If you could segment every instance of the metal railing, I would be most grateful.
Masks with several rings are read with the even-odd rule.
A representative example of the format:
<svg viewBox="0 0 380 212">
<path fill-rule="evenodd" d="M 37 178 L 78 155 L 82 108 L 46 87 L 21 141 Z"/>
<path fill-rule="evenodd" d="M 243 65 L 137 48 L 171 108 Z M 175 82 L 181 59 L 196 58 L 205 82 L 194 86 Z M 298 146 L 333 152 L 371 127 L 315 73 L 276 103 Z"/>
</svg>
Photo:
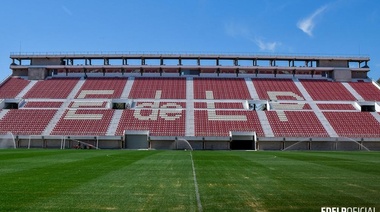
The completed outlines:
<svg viewBox="0 0 380 212">
<path fill-rule="evenodd" d="M 60 56 L 71 55 L 75 56 L 78 55 L 188 55 L 192 56 L 197 55 L 202 55 L 229 56 L 229 55 L 233 56 L 237 55 L 246 56 L 260 56 L 281 57 L 298 56 L 316 58 L 334 57 L 337 58 L 356 57 L 369 58 L 369 54 L 335 54 L 313 53 L 286 53 L 264 52 L 223 52 L 201 51 L 142 51 L 62 51 L 58 52 L 11 52 L 9 56 L 43 56 L 56 55 Z"/>
</svg>

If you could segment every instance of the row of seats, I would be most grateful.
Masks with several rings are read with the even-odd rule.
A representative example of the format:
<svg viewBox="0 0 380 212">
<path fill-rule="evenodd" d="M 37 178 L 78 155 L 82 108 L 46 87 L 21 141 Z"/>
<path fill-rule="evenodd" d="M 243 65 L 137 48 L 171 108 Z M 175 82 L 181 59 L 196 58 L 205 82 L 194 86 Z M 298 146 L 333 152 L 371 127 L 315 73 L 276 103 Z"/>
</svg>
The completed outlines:
<svg viewBox="0 0 380 212">
<path fill-rule="evenodd" d="M 155 102 L 141 101 L 137 101 L 135 105 L 136 108 L 157 108 L 157 107 L 162 109 L 169 108 L 186 108 L 186 102 L 171 102 L 163 101 Z"/>
<path fill-rule="evenodd" d="M 24 108 L 60 108 L 62 106 L 63 102 L 59 102 L 45 101 L 46 102 L 42 101 L 28 101 L 30 102 L 26 102 L 26 105 L 25 103 Z"/>
<path fill-rule="evenodd" d="M 351 104 L 317 104 L 318 107 L 322 110 L 356 110 L 354 106 Z"/>
<path fill-rule="evenodd" d="M 71 101 L 68 107 L 71 108 L 106 108 L 107 102 L 108 101 L 86 101 L 88 102 L 82 101 Z"/>
<path fill-rule="evenodd" d="M 244 109 L 244 107 L 242 103 L 240 102 L 215 102 L 213 104 L 216 110 L 217 109 Z M 207 103 L 205 102 L 195 102 L 194 104 L 194 108 L 204 109 L 208 108 Z"/>
<path fill-rule="evenodd" d="M 310 105 L 307 103 L 271 103 L 272 107 L 272 109 L 279 110 L 310 110 L 312 109 Z"/>
</svg>

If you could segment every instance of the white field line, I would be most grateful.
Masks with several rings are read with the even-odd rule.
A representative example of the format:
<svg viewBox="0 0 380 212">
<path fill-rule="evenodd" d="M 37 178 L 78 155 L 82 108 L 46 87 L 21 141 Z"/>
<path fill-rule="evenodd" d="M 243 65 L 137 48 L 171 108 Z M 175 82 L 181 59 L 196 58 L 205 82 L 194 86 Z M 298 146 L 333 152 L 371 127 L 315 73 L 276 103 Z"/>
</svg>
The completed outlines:
<svg viewBox="0 0 380 212">
<path fill-rule="evenodd" d="M 194 181 L 195 191 L 197 201 L 198 209 L 199 212 L 202 212 L 203 210 L 201 202 L 200 197 L 198 186 L 197 179 L 196 180 L 196 175 L 194 163 L 192 155 L 192 151 L 190 151 L 190 155 L 192 164 L 193 177 Z"/>
</svg>

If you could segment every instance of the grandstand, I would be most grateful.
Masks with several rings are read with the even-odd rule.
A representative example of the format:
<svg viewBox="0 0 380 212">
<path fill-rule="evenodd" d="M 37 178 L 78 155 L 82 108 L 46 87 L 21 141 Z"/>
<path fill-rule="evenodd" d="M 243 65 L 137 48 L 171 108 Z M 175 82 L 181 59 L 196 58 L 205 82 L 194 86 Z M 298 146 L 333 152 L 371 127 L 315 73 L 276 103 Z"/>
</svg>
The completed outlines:
<svg viewBox="0 0 380 212">
<path fill-rule="evenodd" d="M 186 144 L 179 142 L 186 139 L 194 149 L 232 149 L 281 150 L 289 148 L 311 150 L 360 150 L 364 148 L 374 150 L 380 150 L 380 106 L 377 102 L 380 98 L 380 86 L 367 77 L 369 57 L 359 56 L 303 56 L 203 54 L 126 54 L 122 53 L 108 54 L 44 54 L 12 53 L 10 57 L 12 74 L 0 84 L 0 134 L 5 135 L 11 133 L 15 136 L 17 147 L 60 148 L 73 148 L 78 141 L 101 148 L 135 148 L 169 149 L 186 148 Z"/>
</svg>

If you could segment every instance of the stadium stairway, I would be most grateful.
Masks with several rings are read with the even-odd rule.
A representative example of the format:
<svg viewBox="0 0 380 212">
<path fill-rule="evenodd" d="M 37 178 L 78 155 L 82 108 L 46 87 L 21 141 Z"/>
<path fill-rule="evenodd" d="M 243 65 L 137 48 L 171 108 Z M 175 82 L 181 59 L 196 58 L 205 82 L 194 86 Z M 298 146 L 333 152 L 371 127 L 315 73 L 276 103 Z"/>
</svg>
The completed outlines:
<svg viewBox="0 0 380 212">
<path fill-rule="evenodd" d="M 0 111 L 0 120 L 6 115 L 9 110 L 5 109 L 1 110 Z"/>
<path fill-rule="evenodd" d="M 36 80 L 31 80 L 29 84 L 14 98 L 19 99 L 21 99 L 38 81 Z"/>
<path fill-rule="evenodd" d="M 123 110 L 114 110 L 114 113 L 110 123 L 107 130 L 106 135 L 107 136 L 112 136 L 116 135 L 116 133 L 120 120 L 122 116 Z"/>
<path fill-rule="evenodd" d="M 193 78 L 191 77 L 187 77 L 186 80 L 186 110 L 185 129 L 185 136 L 195 136 L 195 132 L 194 113 L 194 101 L 193 82 Z"/>
<path fill-rule="evenodd" d="M 257 111 L 257 114 L 260 121 L 260 123 L 262 127 L 265 137 L 274 137 L 274 134 L 269 122 L 269 121 L 265 113 L 265 111 Z"/>
<path fill-rule="evenodd" d="M 342 84 L 355 98 L 359 101 L 364 101 L 364 98 L 358 93 L 356 92 L 358 91 L 354 90 L 350 84 L 346 82 L 342 82 Z"/>
<path fill-rule="evenodd" d="M 380 90 L 380 86 L 376 81 L 372 81 L 371 79 L 371 82 L 376 88 Z"/>
<path fill-rule="evenodd" d="M 377 112 L 371 112 L 371 113 L 376 120 L 380 123 L 380 114 Z"/>
<path fill-rule="evenodd" d="M 58 110 L 50 121 L 46 128 L 45 129 L 42 133 L 42 135 L 50 135 L 52 131 L 61 118 L 65 111 L 68 107 L 71 101 L 70 99 L 69 101 L 65 101 Z"/>
<path fill-rule="evenodd" d="M 186 99 L 189 100 L 194 100 L 194 93 L 193 90 L 194 92 L 193 88 L 194 90 L 193 83 L 193 78 L 191 77 L 187 77 L 186 80 Z"/>
<path fill-rule="evenodd" d="M 123 99 L 128 99 L 129 95 L 133 85 L 135 77 L 129 77 L 123 90 L 120 98 Z"/>
<path fill-rule="evenodd" d="M 61 106 L 51 120 L 45 129 L 42 133 L 42 135 L 50 135 L 56 125 L 57 124 L 67 108 L 69 108 L 69 106 L 71 102 L 75 97 L 78 92 L 83 85 L 85 81 L 84 78 L 81 78 L 75 86 L 68 96 L 66 100 Z"/>
<path fill-rule="evenodd" d="M 68 94 L 67 100 L 70 100 L 67 102 L 69 102 L 73 99 L 74 99 L 76 95 L 79 91 L 85 82 L 86 80 L 83 79 L 85 78 L 81 78 L 73 89 L 69 95 Z"/>
<path fill-rule="evenodd" d="M 312 101 L 312 99 L 310 95 L 307 91 L 303 86 L 301 82 L 300 82 L 298 78 L 293 78 L 293 81 L 296 86 L 301 93 L 305 99 L 305 100 L 310 101 Z"/>
<path fill-rule="evenodd" d="M 254 86 L 253 82 L 251 78 L 245 78 L 246 85 L 252 99 L 257 100 L 259 100 L 260 99 L 256 90 Z"/>
<path fill-rule="evenodd" d="M 329 122 L 324 115 L 315 102 L 309 102 L 310 107 L 311 107 L 319 120 L 326 131 L 330 137 L 338 137 L 338 135 Z"/>
</svg>

